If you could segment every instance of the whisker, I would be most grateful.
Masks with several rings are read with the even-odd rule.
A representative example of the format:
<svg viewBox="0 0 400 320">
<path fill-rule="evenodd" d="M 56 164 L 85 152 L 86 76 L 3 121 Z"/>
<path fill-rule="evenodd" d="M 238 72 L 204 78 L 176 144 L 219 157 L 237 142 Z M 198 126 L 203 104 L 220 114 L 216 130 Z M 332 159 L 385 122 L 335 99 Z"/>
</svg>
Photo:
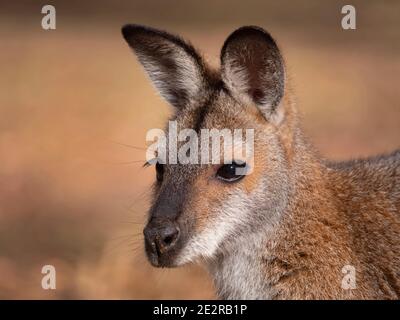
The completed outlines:
<svg viewBox="0 0 400 320">
<path fill-rule="evenodd" d="M 137 237 L 142 235 L 142 232 L 137 232 L 135 233 L 131 233 L 126 235 L 122 235 L 116 236 L 112 238 L 110 238 L 110 241 L 114 241 L 122 239 L 129 239 L 131 237 Z"/>
<path fill-rule="evenodd" d="M 132 201 L 132 203 L 128 204 L 127 210 L 132 210 L 132 208 L 139 200 L 143 201 L 147 201 L 149 199 L 144 199 L 145 197 L 149 197 L 149 194 L 151 190 L 152 186 L 151 185 L 149 186 L 144 188 L 144 190 L 137 195 L 136 196 Z M 135 212 L 133 213 L 140 214 L 139 212 Z"/>
<path fill-rule="evenodd" d="M 139 147 L 123 143 L 118 142 L 113 140 L 109 141 L 111 142 L 118 145 L 123 146 L 137 150 L 139 150 L 146 151 L 147 149 L 143 147 Z"/>
<path fill-rule="evenodd" d="M 139 163 L 143 163 L 146 161 L 142 160 L 135 160 L 131 161 L 127 161 L 117 162 L 112 162 L 106 161 L 106 163 L 113 165 L 127 165 Z"/>
<path fill-rule="evenodd" d="M 137 225 L 141 226 L 144 225 L 144 222 L 140 222 L 126 221 L 120 221 L 120 223 L 124 223 L 129 224 Z"/>
<path fill-rule="evenodd" d="M 110 241 L 118 241 L 113 245 L 111 245 L 103 251 L 106 256 L 112 255 L 110 254 L 115 253 L 115 250 L 119 250 L 123 249 L 127 247 L 134 246 L 134 248 L 139 248 L 141 247 L 143 242 L 143 238 L 139 238 L 133 239 L 130 240 L 126 238 L 120 239 L 115 239 Z"/>
</svg>

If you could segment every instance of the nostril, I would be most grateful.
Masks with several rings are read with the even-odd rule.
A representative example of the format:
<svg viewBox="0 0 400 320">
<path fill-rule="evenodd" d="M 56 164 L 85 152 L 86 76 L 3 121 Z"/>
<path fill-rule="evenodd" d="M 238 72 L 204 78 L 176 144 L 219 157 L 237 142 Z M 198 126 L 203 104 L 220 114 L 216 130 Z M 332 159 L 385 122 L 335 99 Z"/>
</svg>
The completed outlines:
<svg viewBox="0 0 400 320">
<path fill-rule="evenodd" d="M 164 238 L 163 241 L 165 245 L 170 245 L 175 239 L 176 238 L 175 234 L 173 235 L 169 235 Z"/>
<path fill-rule="evenodd" d="M 179 236 L 179 230 L 178 228 L 174 226 L 175 227 L 169 227 L 163 230 L 160 241 L 161 239 L 163 249 L 165 249 L 169 248 L 173 245 L 174 245 Z"/>
</svg>

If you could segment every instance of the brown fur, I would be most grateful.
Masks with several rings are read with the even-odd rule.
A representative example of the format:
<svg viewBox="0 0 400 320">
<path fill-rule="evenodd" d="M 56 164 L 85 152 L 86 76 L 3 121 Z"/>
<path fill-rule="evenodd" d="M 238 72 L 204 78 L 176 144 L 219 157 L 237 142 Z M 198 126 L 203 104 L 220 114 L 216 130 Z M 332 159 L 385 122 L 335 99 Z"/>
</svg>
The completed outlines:
<svg viewBox="0 0 400 320">
<path fill-rule="evenodd" d="M 180 128 L 230 128 L 253 128 L 255 132 L 254 172 L 234 184 L 224 183 L 216 178 L 217 165 L 165 165 L 163 179 L 156 184 L 153 201 L 146 230 L 146 247 L 151 263 L 156 266 L 172 267 L 202 258 L 213 276 L 218 294 L 221 298 L 280 299 L 399 299 L 400 293 L 400 151 L 384 156 L 340 163 L 327 162 L 318 156 L 303 136 L 288 80 L 282 68 L 283 60 L 273 39 L 261 28 L 247 27 L 235 31 L 227 40 L 221 54 L 221 72 L 210 70 L 193 48 L 177 37 L 141 26 L 127 26 L 123 32 L 125 37 L 166 99 L 178 108 L 173 118 Z M 180 237 L 173 247 L 155 253 L 154 249 L 164 225 L 179 226 Z M 347 265 L 354 266 L 356 273 L 356 289 L 345 289 L 341 286 L 344 275 L 341 269 Z M 191 83 L 181 83 L 182 72 L 194 69 L 199 79 L 190 78 Z M 246 72 L 248 83 L 239 74 L 243 68 Z M 153 73 L 154 65 L 161 72 Z"/>
<path fill-rule="evenodd" d="M 264 256 L 266 277 L 274 289 L 273 298 L 284 299 L 398 299 L 400 295 L 400 220 L 399 209 L 400 171 L 400 152 L 387 156 L 337 164 L 326 163 L 312 154 L 304 155 L 305 151 L 301 151 L 302 156 L 294 166 L 294 170 L 301 173 L 297 182 L 296 191 L 291 199 L 284 219 L 274 238 L 274 243 L 268 246 Z M 356 270 L 356 290 L 343 290 L 340 285 L 343 277 L 341 270 L 346 265 L 353 265 Z M 298 149 L 303 150 L 302 144 Z"/>
</svg>

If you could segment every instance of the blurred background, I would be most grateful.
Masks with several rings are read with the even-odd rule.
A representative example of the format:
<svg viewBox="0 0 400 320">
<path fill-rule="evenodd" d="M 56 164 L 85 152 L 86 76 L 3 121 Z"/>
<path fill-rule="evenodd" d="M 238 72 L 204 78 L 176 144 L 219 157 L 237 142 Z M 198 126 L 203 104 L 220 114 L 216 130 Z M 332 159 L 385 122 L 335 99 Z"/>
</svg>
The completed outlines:
<svg viewBox="0 0 400 320">
<path fill-rule="evenodd" d="M 339 160 L 389 151 L 399 147 L 400 125 L 400 1 L 351 1 L 357 11 L 357 30 L 341 29 L 341 8 L 350 1 L 254 1 L 166 1 L 162 0 L 76 1 L 8 1 L 0 0 L 0 299 L 49 299 L 105 299 L 214 298 L 212 283 L 205 270 L 192 266 L 172 269 L 152 269 L 143 254 L 142 233 L 154 168 L 141 168 L 145 158 L 145 133 L 151 128 L 162 127 L 171 110 L 151 86 L 132 53 L 120 35 L 120 27 L 126 23 L 139 23 L 167 30 L 184 36 L 200 49 L 211 63 L 217 63 L 220 48 L 231 31 L 242 25 L 259 25 L 271 32 L 280 45 L 288 64 L 299 107 L 303 115 L 305 131 L 324 157 Z M 41 27 L 41 7 L 50 3 L 56 7 L 57 30 L 44 31 Z M 55 265 L 57 273 L 57 290 L 41 289 L 41 267 L 48 264 Z"/>
</svg>

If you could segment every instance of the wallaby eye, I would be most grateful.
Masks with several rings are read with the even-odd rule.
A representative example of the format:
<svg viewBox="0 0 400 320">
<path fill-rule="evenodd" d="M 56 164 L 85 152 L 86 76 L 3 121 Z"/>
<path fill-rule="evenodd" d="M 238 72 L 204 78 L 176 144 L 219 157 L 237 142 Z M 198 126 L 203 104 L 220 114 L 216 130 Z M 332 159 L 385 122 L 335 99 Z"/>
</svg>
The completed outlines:
<svg viewBox="0 0 400 320">
<path fill-rule="evenodd" d="M 232 164 L 226 164 L 220 167 L 217 172 L 216 176 L 220 179 L 226 182 L 232 182 L 237 181 L 244 177 L 244 174 L 240 174 L 237 170 L 239 168 L 245 168 L 247 163 L 243 163 L 245 162 L 239 164 L 235 162 L 230 163 Z"/>
<path fill-rule="evenodd" d="M 155 168 L 156 166 L 156 178 L 158 182 L 161 182 L 163 179 L 164 169 L 164 165 L 159 163 L 160 162 L 157 162 Z"/>
</svg>

